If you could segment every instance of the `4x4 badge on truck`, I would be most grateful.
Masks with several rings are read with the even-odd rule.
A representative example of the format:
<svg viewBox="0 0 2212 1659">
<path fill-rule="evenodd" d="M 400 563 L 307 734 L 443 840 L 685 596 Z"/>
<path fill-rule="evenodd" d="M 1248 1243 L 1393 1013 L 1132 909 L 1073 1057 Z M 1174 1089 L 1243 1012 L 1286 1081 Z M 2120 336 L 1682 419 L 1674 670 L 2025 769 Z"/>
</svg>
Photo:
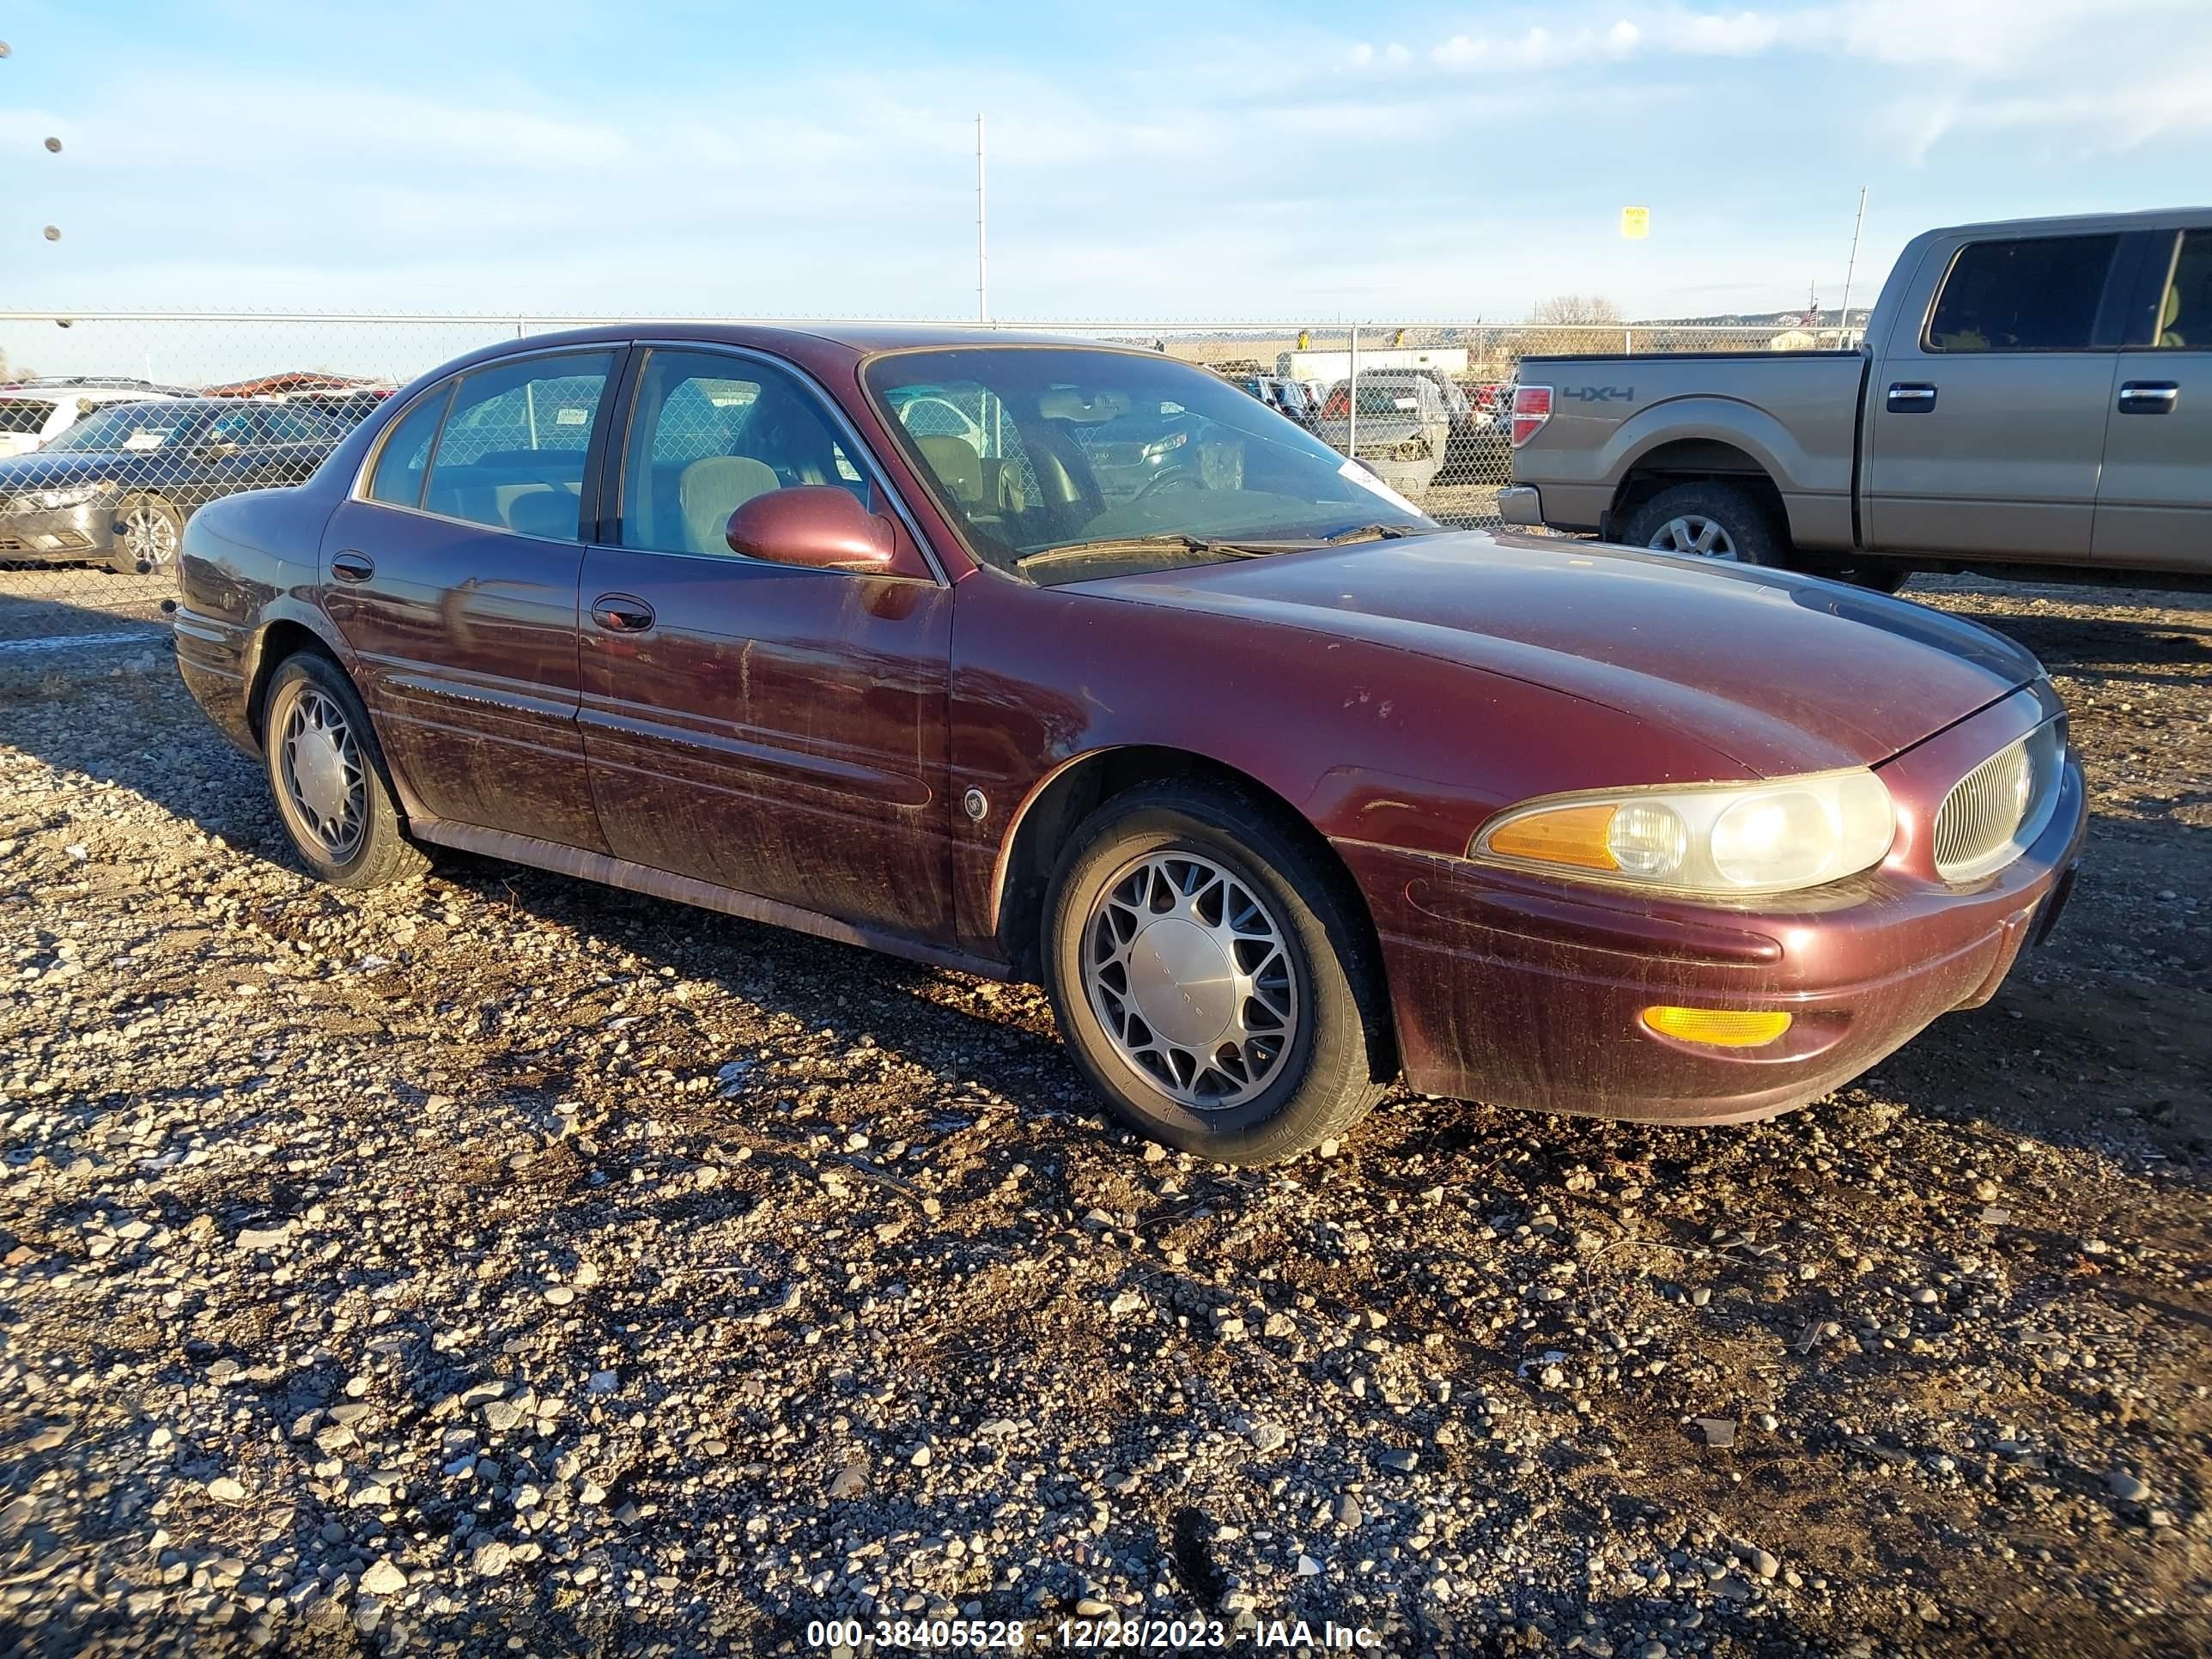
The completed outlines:
<svg viewBox="0 0 2212 1659">
<path fill-rule="evenodd" d="M 1565 387 L 1557 393 L 1560 398 L 1582 401 L 1605 403 L 1613 401 L 1632 402 L 1634 398 L 1633 387 L 1603 386 Z"/>
</svg>

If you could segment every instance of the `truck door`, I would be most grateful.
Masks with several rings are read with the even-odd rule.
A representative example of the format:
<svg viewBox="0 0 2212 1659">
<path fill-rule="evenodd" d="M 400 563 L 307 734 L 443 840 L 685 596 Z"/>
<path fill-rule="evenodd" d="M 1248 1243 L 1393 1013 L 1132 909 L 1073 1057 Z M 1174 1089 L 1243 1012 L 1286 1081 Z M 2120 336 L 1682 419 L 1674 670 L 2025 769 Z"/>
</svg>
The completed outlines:
<svg viewBox="0 0 2212 1659">
<path fill-rule="evenodd" d="M 1885 356 L 1873 364 L 1863 532 L 1868 545 L 1885 551 L 1943 553 L 1969 559 L 2087 562 L 2126 293 L 2120 233 L 1976 240 L 1956 246 L 1939 275 L 1932 305 L 1900 314 Z"/>
<path fill-rule="evenodd" d="M 2119 357 L 2094 526 L 2093 554 L 2097 562 L 2140 568 L 2212 573 L 2212 228 L 2161 234 L 2149 269 L 2144 338 L 2130 341 Z"/>
</svg>

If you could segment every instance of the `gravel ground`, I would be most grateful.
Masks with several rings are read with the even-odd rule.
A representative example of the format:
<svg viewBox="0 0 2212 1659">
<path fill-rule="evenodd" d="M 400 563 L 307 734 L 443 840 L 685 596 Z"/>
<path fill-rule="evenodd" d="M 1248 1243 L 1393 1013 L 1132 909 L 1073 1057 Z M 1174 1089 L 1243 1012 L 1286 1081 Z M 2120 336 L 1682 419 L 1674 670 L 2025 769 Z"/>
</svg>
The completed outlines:
<svg viewBox="0 0 2212 1659">
<path fill-rule="evenodd" d="M 1695 1655 L 2198 1652 L 2212 1647 L 2212 921 L 2203 876 L 2212 808 L 2212 604 L 1953 582 L 1916 591 L 2018 635 L 2060 678 L 2092 772 L 2096 824 L 2067 924 L 1985 1009 L 1952 1017 L 1832 1100 L 1754 1128 L 1667 1132 L 1397 1097 L 1340 1148 L 1264 1174 L 1201 1165 L 1110 1132 L 1051 1035 L 1042 997 L 516 868 L 457 860 L 401 890 L 350 896 L 311 885 L 289 862 L 255 767 L 221 744 L 156 656 L 0 683 L 0 1630 L 6 1652 L 802 1652 L 810 1619 L 1018 1618 L 1061 1647 L 1061 1620 L 1182 1614 L 1267 1632 L 1277 1620 L 1369 1627 L 1389 1652 Z"/>
</svg>

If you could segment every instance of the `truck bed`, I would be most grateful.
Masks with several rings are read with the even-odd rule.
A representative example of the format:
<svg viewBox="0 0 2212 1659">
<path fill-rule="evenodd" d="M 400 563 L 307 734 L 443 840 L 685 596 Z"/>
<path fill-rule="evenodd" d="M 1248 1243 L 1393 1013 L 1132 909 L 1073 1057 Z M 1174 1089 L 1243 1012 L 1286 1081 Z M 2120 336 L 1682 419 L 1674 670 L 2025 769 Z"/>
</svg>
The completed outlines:
<svg viewBox="0 0 2212 1659">
<path fill-rule="evenodd" d="M 1761 476 L 1772 481 L 1794 540 L 1800 547 L 1849 549 L 1854 543 L 1853 489 L 1866 356 L 1860 350 L 1798 352 L 1729 351 L 1650 355 L 1578 354 L 1523 358 L 1518 383 L 1553 388 L 1551 418 L 1515 455 L 1515 482 L 1540 489 L 1544 521 L 1557 527 L 1614 533 L 1635 503 L 1621 485 L 1631 457 L 1639 489 L 1670 477 Z"/>
</svg>

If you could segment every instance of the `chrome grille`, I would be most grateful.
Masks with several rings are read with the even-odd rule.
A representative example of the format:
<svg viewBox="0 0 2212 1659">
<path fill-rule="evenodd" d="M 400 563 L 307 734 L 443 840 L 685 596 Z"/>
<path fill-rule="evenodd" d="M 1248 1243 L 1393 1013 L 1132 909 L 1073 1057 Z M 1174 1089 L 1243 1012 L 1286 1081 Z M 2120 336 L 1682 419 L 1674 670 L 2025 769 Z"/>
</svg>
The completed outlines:
<svg viewBox="0 0 2212 1659">
<path fill-rule="evenodd" d="M 2053 721 L 2010 744 L 1976 766 L 1948 794 L 1934 821 L 1933 851 L 1936 871 L 1948 882 L 1973 880 L 2005 866 L 2027 848 L 2047 823 L 2054 805 L 2063 766 L 2063 737 L 2060 723 Z"/>
</svg>

